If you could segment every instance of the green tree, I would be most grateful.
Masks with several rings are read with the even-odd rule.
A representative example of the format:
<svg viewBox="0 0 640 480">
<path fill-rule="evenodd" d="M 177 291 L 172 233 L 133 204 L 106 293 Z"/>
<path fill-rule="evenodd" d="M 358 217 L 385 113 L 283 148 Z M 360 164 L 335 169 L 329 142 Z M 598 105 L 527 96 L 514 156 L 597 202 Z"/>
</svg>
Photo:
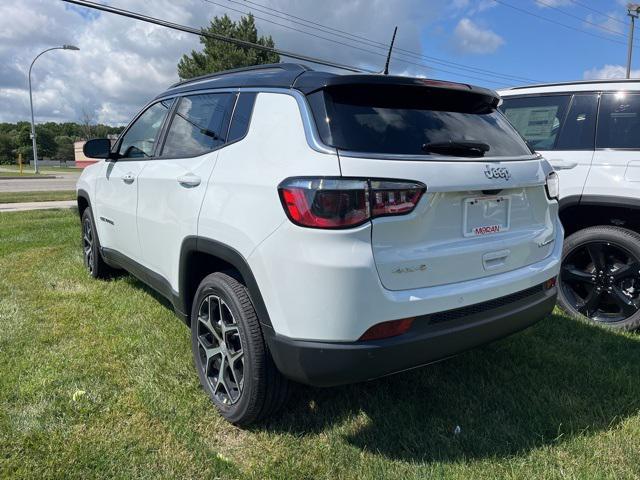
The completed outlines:
<svg viewBox="0 0 640 480">
<path fill-rule="evenodd" d="M 10 133 L 0 133 L 0 164 L 10 164 L 15 163 L 15 150 L 16 146 L 15 139 Z"/>
<path fill-rule="evenodd" d="M 188 79 L 223 70 L 270 63 L 278 63 L 280 59 L 279 55 L 271 52 L 262 51 L 251 48 L 244 48 L 225 42 L 201 36 L 199 41 L 204 47 L 201 52 L 193 51 L 188 55 L 183 55 L 178 64 L 178 74 L 181 79 Z M 258 36 L 253 15 L 243 16 L 238 22 L 234 22 L 226 14 L 221 17 L 214 17 L 208 28 L 203 28 L 203 32 L 219 34 L 273 48 L 274 43 L 271 37 Z"/>
<path fill-rule="evenodd" d="M 55 156 L 54 154 L 54 159 L 59 160 L 70 161 L 74 160 L 74 149 L 73 144 L 74 140 L 69 136 L 61 135 L 54 138 L 57 146 Z"/>
</svg>

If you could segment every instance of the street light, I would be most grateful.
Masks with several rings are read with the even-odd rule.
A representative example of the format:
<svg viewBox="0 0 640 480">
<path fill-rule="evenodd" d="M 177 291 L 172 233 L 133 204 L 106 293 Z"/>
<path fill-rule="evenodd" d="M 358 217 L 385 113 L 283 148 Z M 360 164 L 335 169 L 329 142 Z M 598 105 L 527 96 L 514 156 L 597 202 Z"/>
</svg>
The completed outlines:
<svg viewBox="0 0 640 480">
<path fill-rule="evenodd" d="M 32 93 L 31 71 L 35 62 L 39 57 L 45 53 L 50 51 L 59 49 L 66 50 L 72 50 L 76 51 L 80 49 L 76 46 L 72 45 L 65 45 L 61 46 L 49 48 L 43 51 L 36 56 L 32 62 L 29 69 L 28 79 L 29 85 L 30 106 L 31 112 L 31 136 L 33 149 L 34 165 L 34 169 L 35 173 L 39 173 L 38 169 L 37 158 L 37 153 L 36 136 L 34 116 Z"/>
<path fill-rule="evenodd" d="M 627 63 L 626 78 L 630 79 L 632 58 L 633 42 L 634 33 L 635 21 L 640 14 L 640 4 L 634 3 L 630 3 L 627 5 L 628 15 L 631 20 L 629 37 L 628 42 L 628 54 Z"/>
</svg>

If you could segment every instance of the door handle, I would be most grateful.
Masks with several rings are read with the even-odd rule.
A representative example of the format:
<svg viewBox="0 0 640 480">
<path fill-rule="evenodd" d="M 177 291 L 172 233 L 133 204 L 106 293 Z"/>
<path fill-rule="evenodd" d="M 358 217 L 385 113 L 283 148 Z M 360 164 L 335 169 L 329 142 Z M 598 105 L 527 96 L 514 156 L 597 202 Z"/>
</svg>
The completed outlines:
<svg viewBox="0 0 640 480">
<path fill-rule="evenodd" d="M 134 182 L 135 178 L 134 174 L 130 172 L 129 172 L 122 177 L 123 182 L 127 184 L 130 184 Z"/>
<path fill-rule="evenodd" d="M 186 188 L 190 188 L 197 187 L 201 182 L 201 178 L 193 173 L 187 173 L 187 174 L 177 177 L 177 180 L 180 185 Z"/>
<path fill-rule="evenodd" d="M 579 164 L 576 162 L 571 162 L 560 159 L 550 159 L 549 162 L 555 170 L 569 170 L 574 168 Z"/>
</svg>

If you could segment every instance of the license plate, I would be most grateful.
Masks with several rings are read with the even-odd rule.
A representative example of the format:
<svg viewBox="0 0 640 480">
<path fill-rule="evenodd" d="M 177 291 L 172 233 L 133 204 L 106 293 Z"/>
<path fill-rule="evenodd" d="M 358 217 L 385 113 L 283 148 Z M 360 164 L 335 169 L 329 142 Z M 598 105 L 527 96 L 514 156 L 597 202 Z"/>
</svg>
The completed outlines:
<svg viewBox="0 0 640 480">
<path fill-rule="evenodd" d="M 510 198 L 507 196 L 494 196 L 490 197 L 482 197 L 468 198 L 464 200 L 463 232 L 465 237 L 485 236 L 495 234 L 509 230 L 510 224 Z"/>
</svg>

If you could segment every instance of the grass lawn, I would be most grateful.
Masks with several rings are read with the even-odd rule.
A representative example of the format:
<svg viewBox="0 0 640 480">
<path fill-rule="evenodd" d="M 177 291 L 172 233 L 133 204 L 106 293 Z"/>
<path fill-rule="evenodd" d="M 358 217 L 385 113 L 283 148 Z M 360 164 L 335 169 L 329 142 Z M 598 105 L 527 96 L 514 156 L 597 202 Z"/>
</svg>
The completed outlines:
<svg viewBox="0 0 640 480">
<path fill-rule="evenodd" d="M 365 384 L 329 389 L 296 388 L 285 412 L 280 417 L 246 431 L 226 424 L 215 412 L 199 386 L 189 351 L 189 332 L 167 306 L 139 282 L 126 274 L 108 282 L 91 280 L 83 270 L 79 241 L 79 221 L 74 210 L 0 214 L 0 478 L 243 478 L 344 479 L 455 478 L 638 478 L 640 474 L 640 335 L 612 333 L 557 314 L 522 333 L 435 365 Z"/>
<path fill-rule="evenodd" d="M 40 166 L 39 169 L 41 173 L 59 173 L 80 172 L 83 170 L 75 167 L 43 166 L 45 167 Z M 5 172 L 0 172 L 5 174 L 16 174 L 12 172 L 19 173 L 19 165 L 0 165 L 0 170 L 5 170 Z M 23 165 L 23 175 L 34 175 L 33 169 L 33 165 Z"/>
<path fill-rule="evenodd" d="M 43 201 L 68 200 L 76 200 L 76 192 L 72 190 L 67 191 L 42 191 L 20 192 L 0 192 L 0 203 L 38 202 Z"/>
</svg>

